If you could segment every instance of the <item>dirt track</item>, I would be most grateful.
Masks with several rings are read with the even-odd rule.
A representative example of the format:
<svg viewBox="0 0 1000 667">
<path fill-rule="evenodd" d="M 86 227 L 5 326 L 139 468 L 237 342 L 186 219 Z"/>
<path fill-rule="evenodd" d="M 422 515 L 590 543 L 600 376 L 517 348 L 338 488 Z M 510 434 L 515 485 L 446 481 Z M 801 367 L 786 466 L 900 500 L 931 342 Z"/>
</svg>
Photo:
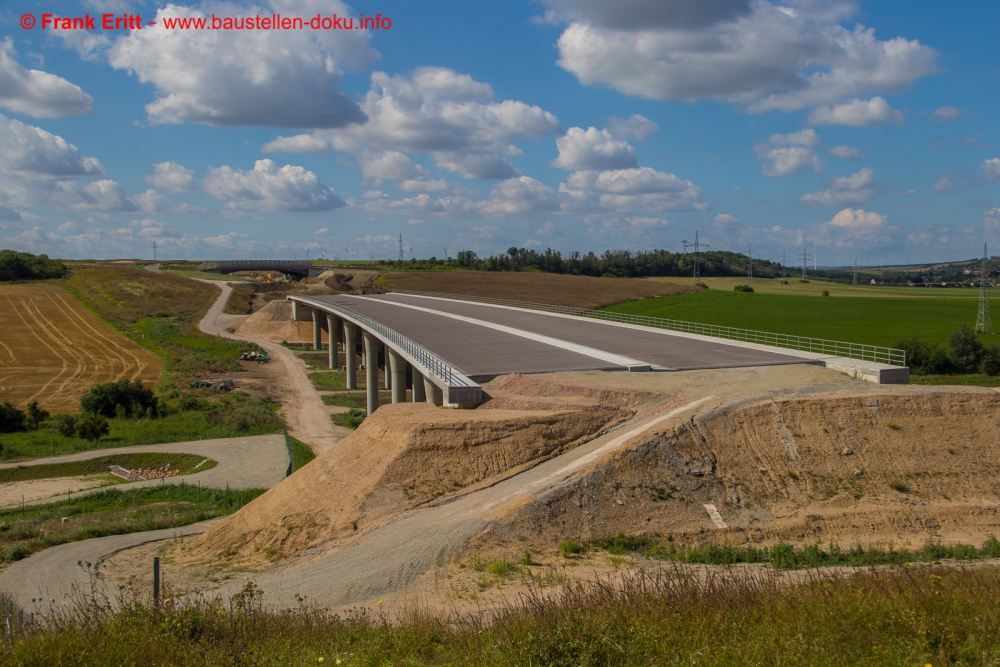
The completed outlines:
<svg viewBox="0 0 1000 667">
<path fill-rule="evenodd" d="M 21 407 L 31 400 L 37 400 L 42 407 L 51 412 L 68 412 L 77 410 L 80 397 L 93 385 L 121 379 L 138 379 L 154 384 L 164 370 L 159 360 L 151 353 L 113 331 L 63 290 L 48 285 L 32 284 L 0 285 L 0 308 L 5 313 L 3 338 L 0 342 L 0 401 L 7 400 Z"/>
</svg>

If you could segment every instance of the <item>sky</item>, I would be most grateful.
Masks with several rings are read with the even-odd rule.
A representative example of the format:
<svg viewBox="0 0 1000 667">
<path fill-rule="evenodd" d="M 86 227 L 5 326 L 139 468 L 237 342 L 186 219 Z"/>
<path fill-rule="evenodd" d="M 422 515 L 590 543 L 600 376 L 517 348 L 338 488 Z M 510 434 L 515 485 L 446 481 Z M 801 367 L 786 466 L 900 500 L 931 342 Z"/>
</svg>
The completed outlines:
<svg viewBox="0 0 1000 667">
<path fill-rule="evenodd" d="M 694 241 L 775 261 L 864 266 L 980 257 L 984 241 L 1000 249 L 1000 117 L 997 112 L 1000 56 L 993 45 L 1000 7 L 995 0 L 946 3 L 928 0 L 573 0 L 435 1 L 245 0 L 162 3 L 155 0 L 4 0 L 0 5 L 0 246 L 63 258 L 152 258 L 154 240 L 159 259 L 304 258 L 397 259 L 401 240 L 405 258 L 450 257 L 465 249 L 485 257 L 513 246 L 574 252 L 664 249 L 680 253 Z M 262 28 L 274 16 L 303 19 L 303 29 Z M 177 20 L 207 18 L 206 29 L 182 28 Z"/>
</svg>

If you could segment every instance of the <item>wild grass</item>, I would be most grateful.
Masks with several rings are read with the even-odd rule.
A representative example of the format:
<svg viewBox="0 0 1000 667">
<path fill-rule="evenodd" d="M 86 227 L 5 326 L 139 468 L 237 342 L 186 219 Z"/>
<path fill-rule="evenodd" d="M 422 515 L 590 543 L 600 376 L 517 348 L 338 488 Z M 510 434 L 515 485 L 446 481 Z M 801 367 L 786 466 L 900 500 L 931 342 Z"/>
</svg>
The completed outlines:
<svg viewBox="0 0 1000 667">
<path fill-rule="evenodd" d="M 703 292 L 648 299 L 611 306 L 608 310 L 617 312 L 826 339 L 893 347 L 901 340 L 915 336 L 925 341 L 947 347 L 950 334 L 964 324 L 971 327 L 975 322 L 977 305 L 974 299 L 937 298 L 930 296 L 907 298 L 878 297 L 860 298 L 842 298 L 770 293 L 739 293 L 730 291 L 708 290 Z M 986 336 L 983 342 L 1000 342 L 1000 336 Z"/>
<path fill-rule="evenodd" d="M 34 465 L 0 469 L 0 483 L 7 483 L 24 481 L 108 473 L 109 465 L 116 465 L 132 470 L 139 468 L 159 468 L 169 464 L 171 470 L 177 470 L 184 475 L 194 471 L 196 466 L 198 471 L 204 471 L 216 466 L 217 462 L 198 455 L 166 453 L 124 453 L 94 458 L 82 461 Z M 115 476 L 116 480 L 126 481 Z"/>
<path fill-rule="evenodd" d="M 122 490 L 111 488 L 52 503 L 0 510 L 0 563 L 18 560 L 43 549 L 62 544 L 91 538 L 178 527 L 232 513 L 263 493 L 265 489 L 232 490 L 207 488 L 189 484 L 164 484 L 155 486 Z"/>
<path fill-rule="evenodd" d="M 223 308 L 223 312 L 227 314 L 242 315 L 252 313 L 252 301 L 254 293 L 254 289 L 253 284 L 248 283 L 232 285 L 232 290 Z"/>
<path fill-rule="evenodd" d="M 679 567 L 646 574 L 630 574 L 618 580 L 565 585 L 555 590 L 532 589 L 522 596 L 469 615 L 438 616 L 414 606 L 391 618 L 389 611 L 369 612 L 361 608 L 338 616 L 305 606 L 275 612 L 265 609 L 259 590 L 251 583 L 230 599 L 192 601 L 171 597 L 156 608 L 149 601 L 124 593 L 116 605 L 103 599 L 81 601 L 74 610 L 45 614 L 30 631 L 15 635 L 7 650 L 8 660 L 17 665 L 81 664 L 102 665 L 333 665 L 675 665 L 993 665 L 1000 656 L 1000 605 L 994 604 L 1000 573 L 996 567 L 958 568 L 928 567 L 860 570 L 850 574 L 812 574 L 797 584 L 780 575 L 731 571 L 700 576 Z"/>
<path fill-rule="evenodd" d="M 310 446 L 303 442 L 289 436 L 289 440 L 291 447 L 293 460 L 294 470 L 298 470 L 315 458 L 315 454 Z"/>
<path fill-rule="evenodd" d="M 346 384 L 346 371 L 327 371 L 323 372 L 310 373 L 309 377 L 316 389 L 320 391 L 342 391 L 347 389 Z M 358 389 L 366 389 L 366 372 L 359 370 L 357 374 L 357 381 Z M 378 375 L 380 386 L 384 381 L 384 373 L 379 371 Z"/>
<path fill-rule="evenodd" d="M 353 430 L 357 429 L 365 419 L 366 415 L 366 411 L 353 408 L 346 413 L 331 414 L 331 419 L 334 424 Z"/>
<path fill-rule="evenodd" d="M 364 392 L 343 392 L 332 394 L 324 394 L 322 398 L 323 404 L 352 408 L 364 409 L 367 405 L 367 394 Z M 380 391 L 379 396 L 380 404 L 391 402 L 391 391 Z"/>
</svg>

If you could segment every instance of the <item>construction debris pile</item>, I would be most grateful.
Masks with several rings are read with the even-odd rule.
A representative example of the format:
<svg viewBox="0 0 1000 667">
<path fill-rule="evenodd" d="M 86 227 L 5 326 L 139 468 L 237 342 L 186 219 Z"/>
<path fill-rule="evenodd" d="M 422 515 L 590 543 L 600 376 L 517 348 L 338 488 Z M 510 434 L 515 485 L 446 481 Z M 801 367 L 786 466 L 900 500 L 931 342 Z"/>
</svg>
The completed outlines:
<svg viewBox="0 0 1000 667">
<path fill-rule="evenodd" d="M 109 472 L 130 482 L 143 481 L 151 479 L 157 479 L 177 476 L 181 474 L 179 469 L 171 469 L 169 463 L 159 468 L 139 468 L 132 470 L 116 465 L 109 465 Z"/>
<path fill-rule="evenodd" d="M 196 380 L 189 383 L 189 388 L 193 389 L 216 388 L 224 392 L 228 392 L 235 388 L 234 380 L 229 379 L 224 379 L 214 384 L 210 382 L 201 380 Z"/>
<path fill-rule="evenodd" d="M 244 352 L 240 357 L 240 361 L 253 361 L 262 364 L 269 362 L 269 358 L 266 353 L 262 352 Z"/>
</svg>

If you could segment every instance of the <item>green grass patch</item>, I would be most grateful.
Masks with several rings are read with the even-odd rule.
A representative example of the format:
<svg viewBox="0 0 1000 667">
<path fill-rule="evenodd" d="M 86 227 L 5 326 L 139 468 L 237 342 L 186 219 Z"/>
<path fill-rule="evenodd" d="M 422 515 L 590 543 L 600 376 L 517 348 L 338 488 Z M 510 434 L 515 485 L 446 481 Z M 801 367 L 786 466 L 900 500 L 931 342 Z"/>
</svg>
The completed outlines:
<svg viewBox="0 0 1000 667">
<path fill-rule="evenodd" d="M 331 415 L 331 419 L 334 424 L 353 430 L 359 427 L 366 417 L 366 411 L 353 408 L 346 413 L 340 413 Z"/>
<path fill-rule="evenodd" d="M 995 536 L 989 536 L 981 548 L 968 545 L 944 545 L 939 542 L 929 541 L 919 550 L 902 550 L 890 545 L 855 546 L 846 550 L 833 543 L 825 548 L 819 544 L 798 547 L 784 542 L 770 547 L 718 545 L 713 544 L 692 547 L 676 546 L 671 542 L 661 543 L 643 536 L 628 536 L 620 533 L 614 536 L 599 536 L 590 538 L 586 544 L 591 547 L 605 549 L 610 553 L 620 555 L 633 552 L 650 558 L 690 564 L 731 565 L 742 563 L 754 563 L 767 564 L 780 569 L 841 566 L 864 567 L 879 565 L 904 565 L 909 563 L 932 562 L 948 559 L 968 561 L 1000 557 L 1000 543 Z"/>
<path fill-rule="evenodd" d="M 267 489 L 228 490 L 201 487 L 189 484 L 165 484 L 161 486 L 121 490 L 112 488 L 53 503 L 0 511 L 0 561 L 15 561 L 46 548 L 83 539 L 178 527 L 232 513 L 263 493 Z M 63 524 L 62 517 L 70 519 Z"/>
<path fill-rule="evenodd" d="M 310 373 L 309 376 L 315 388 L 320 391 L 342 391 L 347 389 L 346 382 L 346 371 L 325 371 L 327 372 Z M 365 371 L 359 371 L 357 375 L 357 381 L 358 389 L 367 389 Z M 379 382 L 382 383 L 383 374 L 379 372 Z"/>
<path fill-rule="evenodd" d="M 950 334 L 964 324 L 970 327 L 976 323 L 977 303 L 975 299 L 938 298 L 932 297 L 896 298 L 888 297 L 844 298 L 768 293 L 739 293 L 730 291 L 708 290 L 701 292 L 640 300 L 608 307 L 609 311 L 833 340 L 893 347 L 901 340 L 914 336 L 922 340 L 947 347 Z M 981 337 L 984 343 L 1000 343 L 1000 335 Z"/>
<path fill-rule="evenodd" d="M 254 279 L 248 277 L 226 274 L 220 274 L 208 272 L 204 272 L 194 269 L 184 269 L 165 266 L 161 266 L 161 272 L 169 272 L 170 275 L 174 276 L 224 282 L 247 282 Z"/>
<path fill-rule="evenodd" d="M 905 665 L 994 665 L 1000 650 L 1000 608 L 995 599 L 1000 583 L 1000 568 L 920 568 L 863 570 L 849 575 L 817 577 L 793 586 L 779 579 L 725 573 L 709 578 L 674 572 L 633 576 L 596 585 L 576 585 L 487 606 L 479 613 L 436 617 L 424 609 L 407 611 L 402 605 L 386 612 L 353 611 L 337 615 L 309 606 L 283 611 L 265 609 L 260 592 L 252 583 L 232 599 L 188 602 L 174 598 L 158 607 L 126 593 L 116 607 L 99 603 L 64 613 L 25 635 L 15 634 L 5 650 L 11 665 L 83 664 L 101 666 L 167 665 L 332 665 L 597 665 L 613 667 L 639 665 L 864 665 L 870 667 Z"/>
<path fill-rule="evenodd" d="M 911 384 L 916 384 L 936 386 L 949 385 L 962 385 L 986 387 L 1000 387 L 1000 376 L 970 375 L 919 375 L 911 374 L 910 381 Z"/>
<path fill-rule="evenodd" d="M 204 461 L 196 470 L 200 472 L 207 470 L 218 464 L 213 460 L 206 460 L 204 456 L 188 454 L 160 453 L 125 453 L 89 459 L 84 461 L 43 464 L 0 469 L 0 483 L 4 483 L 107 473 L 110 465 L 116 465 L 132 470 L 139 468 L 159 468 L 169 464 L 171 470 L 179 470 L 181 474 L 188 474 L 195 471 L 195 467 Z"/>
<path fill-rule="evenodd" d="M 0 438 L 3 449 L 0 458 L 5 460 L 43 457 L 117 447 L 193 441 L 205 439 L 239 437 L 280 433 L 284 424 L 277 412 L 278 404 L 259 397 L 251 397 L 241 392 L 220 393 L 211 389 L 198 394 L 210 400 L 194 400 L 195 409 L 180 410 L 181 400 L 170 400 L 160 403 L 165 416 L 140 422 L 134 419 L 109 419 L 110 434 L 95 443 L 75 436 L 69 437 L 61 435 L 55 428 L 55 418 L 50 418 L 37 430 L 4 434 Z"/>
<path fill-rule="evenodd" d="M 323 404 L 351 408 L 366 409 L 367 405 L 367 392 L 343 392 L 334 394 L 326 394 L 322 396 Z M 391 402 L 391 391 L 383 391 L 379 393 L 379 403 L 383 404 Z"/>
<path fill-rule="evenodd" d="M 310 446 L 303 442 L 289 436 L 289 440 L 291 448 L 294 470 L 298 470 L 315 458 L 315 454 Z"/>
</svg>

